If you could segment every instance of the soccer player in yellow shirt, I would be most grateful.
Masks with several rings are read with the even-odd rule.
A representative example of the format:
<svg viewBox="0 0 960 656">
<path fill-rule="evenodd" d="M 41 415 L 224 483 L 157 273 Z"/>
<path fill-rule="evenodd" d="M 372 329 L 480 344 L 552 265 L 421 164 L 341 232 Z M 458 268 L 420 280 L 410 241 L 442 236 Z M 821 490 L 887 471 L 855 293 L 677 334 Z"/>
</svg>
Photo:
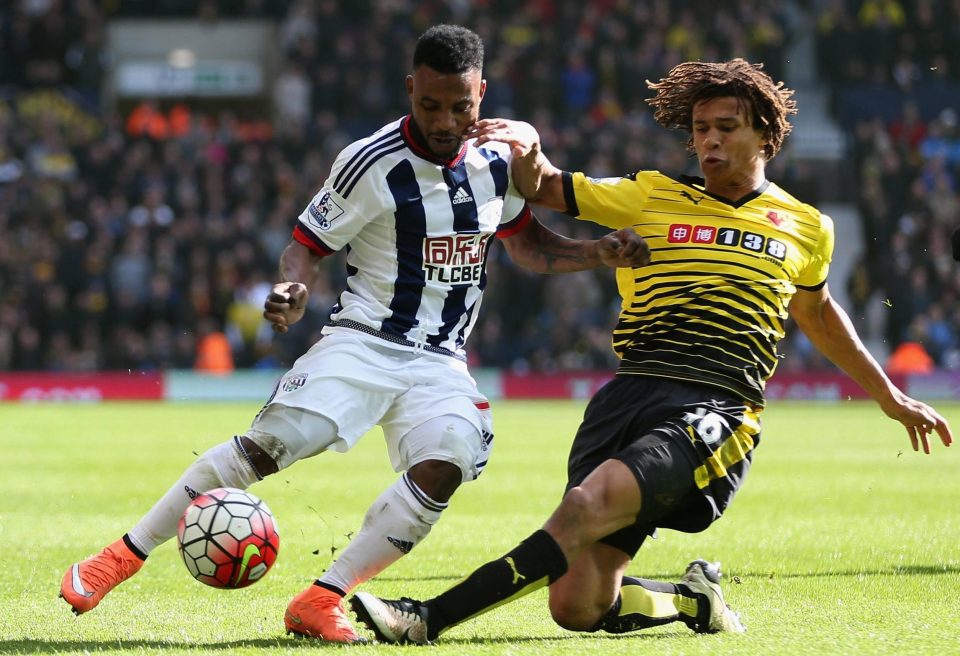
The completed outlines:
<svg viewBox="0 0 960 656">
<path fill-rule="evenodd" d="M 478 120 L 470 133 L 479 145 L 491 140 L 508 143 L 514 152 L 513 171 L 519 191 L 532 202 L 613 228 L 631 227 L 646 240 L 652 256 L 648 266 L 617 269 L 617 279 L 623 302 L 612 345 L 622 361 L 616 376 L 590 401 L 569 456 L 567 494 L 545 525 L 504 556 L 479 568 L 461 583 L 429 601 L 383 600 L 364 592 L 351 601 L 360 618 L 382 641 L 427 643 L 455 624 L 548 584 L 554 621 L 570 630 L 620 633 L 680 620 L 698 632 L 744 631 L 738 616 L 723 601 L 717 565 L 700 560 L 691 562 L 679 583 L 651 581 L 623 575 L 645 538 L 659 527 L 699 533 L 720 517 L 744 479 L 759 439 L 764 386 L 777 362 L 776 349 L 789 313 L 814 345 L 867 391 L 887 415 L 904 425 L 914 450 L 930 451 L 929 436 L 935 433 L 946 447 L 953 441 L 948 424 L 932 407 L 906 396 L 889 379 L 863 345 L 844 311 L 832 300 L 826 282 L 834 241 L 832 220 L 765 179 L 765 168 L 791 130 L 788 116 L 796 111 L 791 91 L 748 62 L 740 59 L 719 63 L 690 62 L 677 65 L 660 82 L 650 84 L 655 119 L 662 127 L 687 130 L 703 174 L 702 179 L 644 170 L 621 178 L 596 179 L 557 170 L 541 152 L 538 133 L 526 123 L 496 119 Z"/>
</svg>

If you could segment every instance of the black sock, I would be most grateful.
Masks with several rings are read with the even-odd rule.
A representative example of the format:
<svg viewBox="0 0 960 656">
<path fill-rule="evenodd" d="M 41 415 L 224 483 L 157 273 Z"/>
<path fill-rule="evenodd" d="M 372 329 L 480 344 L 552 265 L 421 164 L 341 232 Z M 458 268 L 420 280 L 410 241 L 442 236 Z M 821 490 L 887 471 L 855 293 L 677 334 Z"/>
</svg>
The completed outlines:
<svg viewBox="0 0 960 656">
<path fill-rule="evenodd" d="M 443 631 L 469 618 L 487 611 L 550 584 L 567 571 L 567 561 L 557 542 L 545 530 L 538 530 L 505 555 L 480 567 L 461 582 L 438 596 L 424 603 L 428 610 L 428 639 L 434 639 Z"/>
<path fill-rule="evenodd" d="M 131 552 L 140 559 L 145 561 L 147 557 L 147 554 L 145 554 L 137 547 L 133 543 L 130 539 L 126 533 L 122 537 L 124 543 Z"/>
<path fill-rule="evenodd" d="M 623 633 L 661 625 L 677 621 L 691 622 L 696 621 L 699 610 L 698 597 L 689 591 L 686 586 L 625 576 L 622 580 L 621 591 L 612 607 L 593 628 L 593 631 L 602 630 L 609 633 Z"/>
<path fill-rule="evenodd" d="M 346 593 L 338 587 L 331 584 L 326 583 L 319 580 L 316 580 L 313 585 L 323 588 L 335 593 L 341 597 L 345 597 Z"/>
</svg>

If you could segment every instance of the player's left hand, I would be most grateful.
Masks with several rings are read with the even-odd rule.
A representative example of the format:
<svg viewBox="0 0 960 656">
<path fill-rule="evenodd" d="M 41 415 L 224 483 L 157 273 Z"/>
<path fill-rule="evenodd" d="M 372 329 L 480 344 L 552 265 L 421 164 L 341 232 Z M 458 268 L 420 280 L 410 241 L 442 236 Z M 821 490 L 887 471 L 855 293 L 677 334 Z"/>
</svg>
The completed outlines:
<svg viewBox="0 0 960 656">
<path fill-rule="evenodd" d="M 882 406 L 884 411 L 887 415 L 903 424 L 907 431 L 914 451 L 919 451 L 921 445 L 925 454 L 931 454 L 929 436 L 932 432 L 937 434 L 944 446 L 950 446 L 953 441 L 951 430 L 946 420 L 935 410 L 930 406 L 900 393 L 891 403 L 888 407 Z"/>
<path fill-rule="evenodd" d="M 602 263 L 610 267 L 618 268 L 622 267 L 627 268 L 640 267 L 649 264 L 651 256 L 649 247 L 645 240 L 630 228 L 624 228 L 608 234 L 597 241 L 597 253 Z"/>
</svg>

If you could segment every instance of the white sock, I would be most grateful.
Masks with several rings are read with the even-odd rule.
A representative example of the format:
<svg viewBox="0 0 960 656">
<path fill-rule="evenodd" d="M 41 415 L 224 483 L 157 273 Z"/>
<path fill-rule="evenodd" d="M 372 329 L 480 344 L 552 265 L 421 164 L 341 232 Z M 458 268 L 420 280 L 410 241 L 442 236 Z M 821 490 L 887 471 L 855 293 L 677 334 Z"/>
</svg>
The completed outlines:
<svg viewBox="0 0 960 656">
<path fill-rule="evenodd" d="M 211 448 L 186 469 L 182 476 L 127 534 L 130 541 L 145 555 L 164 542 L 176 535 L 178 522 L 191 500 L 199 494 L 218 487 L 230 487 L 245 489 L 259 478 L 236 438 Z"/>
<path fill-rule="evenodd" d="M 334 587 L 347 594 L 356 586 L 374 576 L 399 559 L 425 538 L 448 504 L 435 501 L 428 496 L 405 474 L 375 500 L 367 512 L 361 529 L 329 569 L 319 580 L 323 584 Z"/>
</svg>

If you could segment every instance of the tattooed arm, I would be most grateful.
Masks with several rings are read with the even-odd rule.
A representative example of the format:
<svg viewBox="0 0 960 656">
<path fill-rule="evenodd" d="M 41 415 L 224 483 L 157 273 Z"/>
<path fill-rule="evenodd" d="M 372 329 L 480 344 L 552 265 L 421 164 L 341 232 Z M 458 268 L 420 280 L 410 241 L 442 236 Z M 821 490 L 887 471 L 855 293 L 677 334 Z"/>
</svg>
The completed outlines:
<svg viewBox="0 0 960 656">
<path fill-rule="evenodd" d="M 565 237 L 551 231 L 534 218 L 523 230 L 502 240 L 512 260 L 522 266 L 538 273 L 561 273 L 579 271 L 604 265 L 612 267 L 637 267 L 649 263 L 650 255 L 646 242 L 630 229 L 622 229 L 595 240 L 578 240 Z"/>
</svg>

